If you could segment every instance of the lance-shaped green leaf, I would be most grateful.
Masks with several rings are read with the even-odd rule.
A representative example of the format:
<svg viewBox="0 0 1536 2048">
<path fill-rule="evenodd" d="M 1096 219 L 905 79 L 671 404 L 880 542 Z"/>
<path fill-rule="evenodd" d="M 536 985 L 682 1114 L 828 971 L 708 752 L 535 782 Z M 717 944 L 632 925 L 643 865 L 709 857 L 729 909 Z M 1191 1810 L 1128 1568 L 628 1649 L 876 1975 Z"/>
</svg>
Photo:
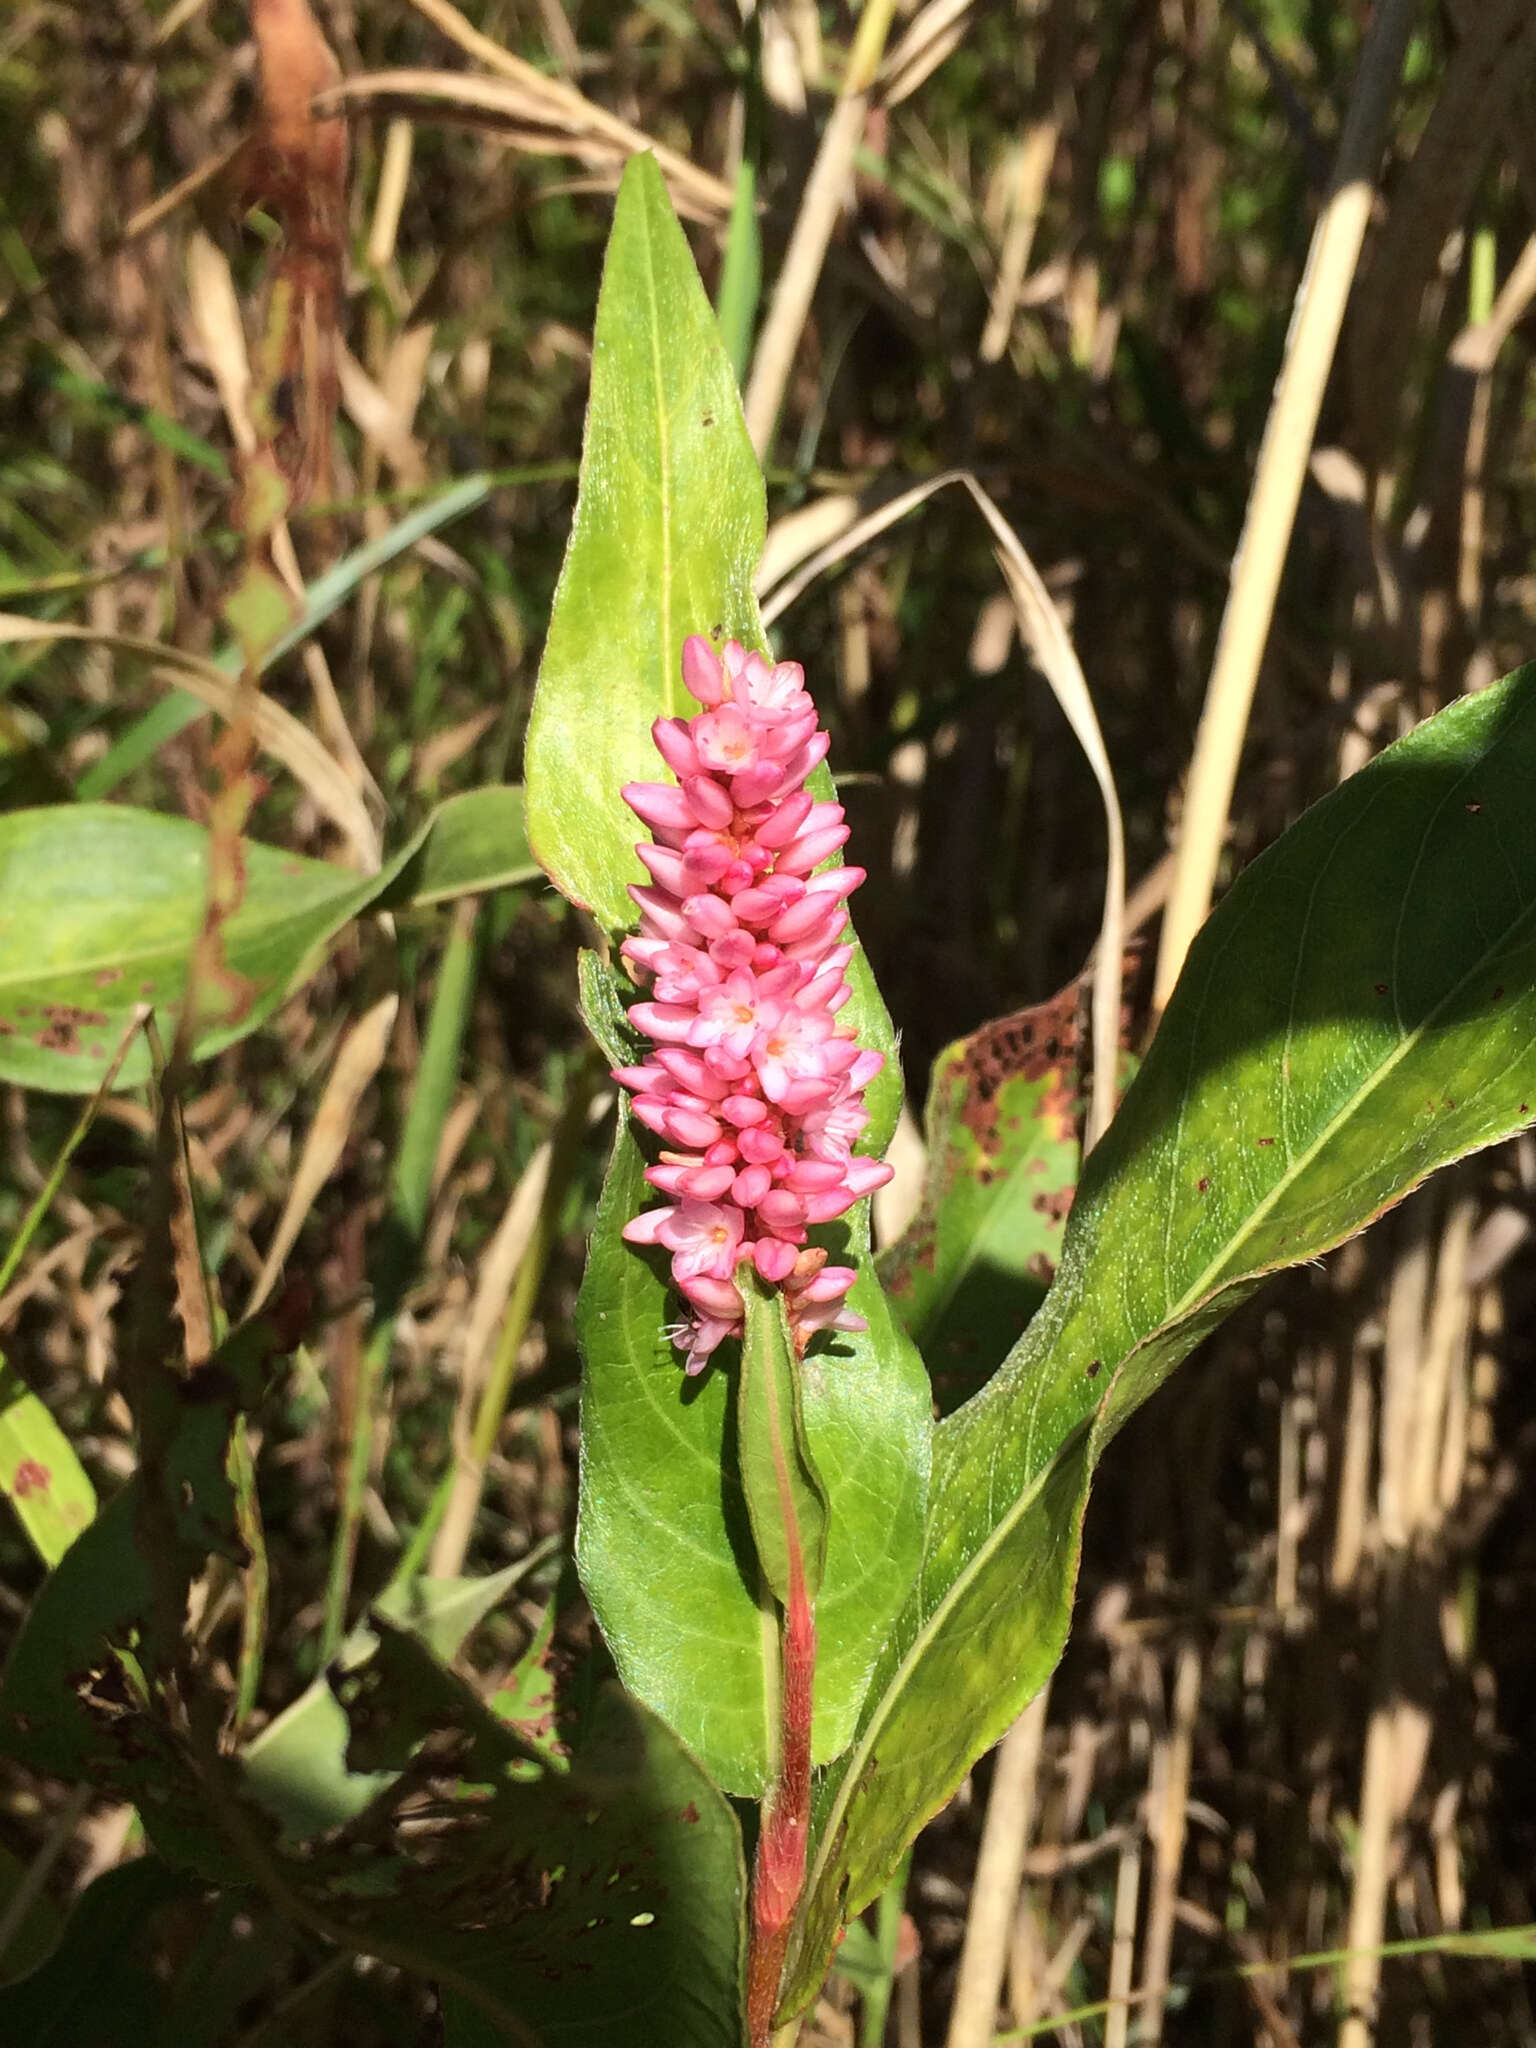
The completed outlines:
<svg viewBox="0 0 1536 2048">
<path fill-rule="evenodd" d="M 738 1467 L 757 1556 L 766 1583 L 781 1607 L 788 1604 L 791 1584 L 798 1579 L 813 1602 L 822 1582 L 827 1544 L 828 1503 L 806 1439 L 797 1367 L 780 1289 L 768 1287 L 742 1270 L 746 1315 L 737 1382 Z"/>
<path fill-rule="evenodd" d="M 622 1224 L 656 1198 L 624 1110 L 592 1240 L 577 1316 L 584 1361 L 578 1560 L 583 1582 L 626 1685 L 666 1718 L 727 1790 L 756 1795 L 769 1782 L 774 1741 L 777 1619 L 760 1595 L 757 1560 L 739 1472 L 731 1367 L 719 1365 L 697 1380 L 686 1380 L 665 1329 L 680 1312 L 662 1260 L 622 1241 Z M 816 1609 L 818 1648 L 813 1755 L 825 1763 L 849 1742 L 872 1667 L 904 1595 L 920 1546 L 931 1434 L 928 1387 L 921 1360 L 897 1324 L 873 1275 L 862 1204 L 835 1256 L 859 1267 L 849 1304 L 870 1323 L 868 1332 L 818 1339 L 801 1369 L 806 1443 L 830 1505 L 826 1563 Z"/>
<path fill-rule="evenodd" d="M 1084 1489 L 1098 1448 L 1183 1357 L 1269 1273 L 1327 1250 L 1363 1227 L 1435 1169 L 1524 1128 L 1536 1110 L 1536 666 L 1430 720 L 1315 807 L 1244 874 L 1198 938 L 1145 1065 L 1084 1173 L 1052 1292 L 996 1379 L 938 1429 L 924 1562 L 871 1690 L 857 1741 L 824 1792 L 811 1892 L 791 1993 L 802 2003 L 818 1982 L 839 1920 L 879 1892 L 904 1844 L 1017 1713 L 1045 1674 L 1065 1626 Z M 1042 1594 L 1019 1599 L 1032 1574 Z"/>
<path fill-rule="evenodd" d="M 653 719 L 698 710 L 684 688 L 680 669 L 683 641 L 695 631 L 762 645 L 752 581 L 766 528 L 764 492 L 719 330 L 653 157 L 632 157 L 621 181 L 597 314 L 587 424 L 572 535 L 555 599 L 526 745 L 528 824 L 535 853 L 559 888 L 613 930 L 633 922 L 626 885 L 647 879 L 633 852 L 636 826 L 619 793 L 624 782 L 656 779 L 660 769 L 649 732 Z"/>
<path fill-rule="evenodd" d="M 535 701 L 526 772 L 530 841 L 555 882 L 614 931 L 635 921 L 626 886 L 645 874 L 632 849 L 639 830 L 619 795 L 623 782 L 662 773 L 649 733 L 655 717 L 696 709 L 681 686 L 681 645 L 695 631 L 764 646 L 751 589 L 764 529 L 764 493 L 715 321 L 654 163 L 637 156 L 624 173 L 600 298 L 580 494 Z M 720 1370 L 685 1384 L 665 1330 L 680 1312 L 658 1262 L 622 1243 L 621 1226 L 650 1201 L 641 1151 L 622 1117 L 578 1313 L 585 1368 L 579 1559 L 584 1584 L 628 1686 L 668 1719 L 730 1790 L 757 1793 L 768 1781 L 774 1712 L 770 1694 L 776 1624 L 759 1604 L 757 1565 L 736 1462 L 734 1403 Z M 916 1559 L 930 1450 L 930 1403 L 921 1361 L 889 1315 L 870 1266 L 865 1219 L 830 1234 L 835 1253 L 861 1271 L 850 1302 L 872 1328 L 813 1350 L 802 1381 L 806 1436 L 833 1509 L 818 1621 L 817 1758 L 824 1761 L 847 1743 L 871 1665 Z M 888 1062 L 865 1096 L 871 1119 L 859 1149 L 878 1153 L 891 1137 L 900 1090 L 891 1025 L 861 952 L 855 952 L 843 1022 Z M 593 1010 L 596 1034 L 612 1054 L 622 1027 L 612 998 Z M 832 793 L 822 770 L 812 790 Z"/>
<path fill-rule="evenodd" d="M 655 161 L 646 153 L 631 158 L 621 182 L 597 312 L 591 385 L 576 510 L 553 609 L 529 727 L 525 773 L 528 835 L 535 855 L 560 890 L 614 932 L 637 922 L 627 885 L 649 880 L 633 849 L 640 830 L 620 794 L 623 784 L 666 776 L 649 733 L 655 719 L 698 712 L 681 679 L 682 643 L 693 632 L 767 651 L 753 585 L 766 528 L 764 486 L 742 415 L 736 382 L 715 318 Z M 894 1032 L 867 961 L 858 948 L 847 972 L 854 995 L 844 1015 L 863 1043 L 886 1053 L 886 1067 L 865 1092 L 870 1124 L 860 1149 L 876 1156 L 890 1143 L 901 1101 Z M 819 802 L 836 794 L 824 764 L 808 783 Z"/>
<path fill-rule="evenodd" d="M 123 806 L 83 802 L 0 814 L 0 1079 L 66 1093 L 88 1093 L 101 1082 L 140 1004 L 173 1013 L 185 994 L 189 956 L 206 908 L 207 833 L 190 821 Z M 194 1054 L 204 1058 L 256 1029 L 317 964 L 325 946 L 349 921 L 374 905 L 401 907 L 524 881 L 534 872 L 523 831 L 521 791 L 491 786 L 449 800 L 372 876 L 247 840 L 242 901 L 222 929 L 225 958 L 235 978 L 224 991 L 208 991 Z M 149 1053 L 141 1036 L 129 1045 L 114 1085 L 128 1089 L 148 1079 Z"/>
</svg>

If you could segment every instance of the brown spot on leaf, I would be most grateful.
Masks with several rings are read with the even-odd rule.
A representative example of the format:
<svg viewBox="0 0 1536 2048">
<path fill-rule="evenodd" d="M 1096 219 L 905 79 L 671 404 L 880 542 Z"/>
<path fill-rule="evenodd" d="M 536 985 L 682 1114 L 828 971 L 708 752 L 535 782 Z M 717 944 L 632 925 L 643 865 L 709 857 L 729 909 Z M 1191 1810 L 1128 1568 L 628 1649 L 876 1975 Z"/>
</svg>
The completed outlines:
<svg viewBox="0 0 1536 2048">
<path fill-rule="evenodd" d="M 79 1031 L 81 1026 L 102 1026 L 108 1022 L 105 1012 L 88 1010 L 73 1005 L 57 1004 L 44 1006 L 43 1015 L 48 1020 L 43 1029 L 36 1034 L 36 1043 L 40 1049 L 76 1056 L 80 1051 Z"/>
<path fill-rule="evenodd" d="M 1208 1177 L 1202 1176 L 1197 1182 L 1197 1191 L 1203 1194 L 1208 1191 L 1210 1183 Z"/>
<path fill-rule="evenodd" d="M 1006 1016 L 984 1026 L 965 1042 L 956 1067 L 961 1085 L 958 1113 L 984 1155 L 998 1150 L 999 1125 L 998 1096 L 1004 1084 L 1018 1079 L 1028 1083 L 1051 1082 L 1038 1103 L 1037 1115 L 1057 1142 L 1070 1142 L 1075 1135 L 1078 1034 L 1078 993 L 1075 983 L 1046 1003 Z"/>
<path fill-rule="evenodd" d="M 1096 1358 L 1090 1362 L 1087 1368 L 1086 1375 L 1090 1380 L 1096 1378 L 1102 1367 L 1102 1360 Z"/>
<path fill-rule="evenodd" d="M 1374 992 L 1380 996 L 1385 996 L 1389 991 L 1389 984 L 1385 982 L 1379 982 L 1374 985 Z"/>
<path fill-rule="evenodd" d="M 35 1459 L 28 1458 L 21 1461 L 16 1470 L 12 1486 L 13 1493 L 18 1500 L 26 1499 L 34 1492 L 46 1490 L 51 1483 L 51 1472 Z"/>
<path fill-rule="evenodd" d="M 1273 1147 L 1276 1141 L 1273 1137 L 1262 1137 L 1256 1141 L 1259 1147 Z"/>
<path fill-rule="evenodd" d="M 1483 807 L 1481 802 L 1476 800 L 1468 800 L 1465 806 L 1465 808 L 1470 815 L 1477 815 L 1481 813 Z"/>
<path fill-rule="evenodd" d="M 94 979 L 97 987 L 107 987 L 122 979 L 124 971 L 121 967 L 104 967 L 96 972 Z"/>
</svg>

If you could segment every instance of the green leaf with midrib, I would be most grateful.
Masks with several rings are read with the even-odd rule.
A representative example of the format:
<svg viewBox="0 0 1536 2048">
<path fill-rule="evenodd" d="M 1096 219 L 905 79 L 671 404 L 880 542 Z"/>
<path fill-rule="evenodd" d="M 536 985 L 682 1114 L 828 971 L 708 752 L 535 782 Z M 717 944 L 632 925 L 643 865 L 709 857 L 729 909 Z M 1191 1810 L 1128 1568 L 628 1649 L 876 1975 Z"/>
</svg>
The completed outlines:
<svg viewBox="0 0 1536 2048">
<path fill-rule="evenodd" d="M 856 1743 L 823 1790 L 810 1897 L 793 1974 L 793 1999 L 802 2003 L 818 1983 L 839 1921 L 878 1893 L 903 1846 L 1043 1681 L 1065 1632 L 1087 1479 L 1102 1445 L 1184 1356 L 1271 1272 L 1317 1255 L 1353 1234 L 1438 1167 L 1522 1129 L 1536 1111 L 1536 666 L 1430 720 L 1312 810 L 1243 876 L 1198 938 L 1143 1070 L 1085 1170 L 1053 1291 L 996 1379 L 938 1430 L 924 1563 L 873 1684 Z M 1017 1600 L 1020 1573 L 1040 1582 L 1034 1598 Z"/>
<path fill-rule="evenodd" d="M 625 170 L 603 275 L 578 502 L 536 693 L 525 772 L 533 848 L 559 887 L 616 932 L 637 921 L 626 885 L 644 878 L 633 848 L 640 831 L 619 794 L 624 781 L 666 776 L 649 734 L 656 716 L 695 709 L 679 678 L 682 641 L 696 631 L 765 648 L 751 587 L 764 534 L 764 492 L 713 313 L 653 161 L 640 155 Z M 664 1329 L 682 1313 L 661 1257 L 623 1243 L 623 1223 L 655 1201 L 634 1132 L 622 1117 L 577 1313 L 584 1364 L 578 1557 L 584 1586 L 627 1686 L 665 1716 L 727 1790 L 753 1794 L 767 1783 L 775 1722 L 776 1618 L 759 1603 L 757 1562 L 740 1485 L 728 1357 L 698 1381 L 686 1382 Z M 818 1339 L 803 1367 L 802 1396 L 807 1443 L 830 1502 L 826 1570 L 817 1605 L 816 1759 L 826 1762 L 850 1739 L 864 1686 L 918 1557 L 931 1442 L 929 1390 L 919 1357 L 890 1315 L 869 1260 L 867 1206 L 819 1237 L 860 1271 L 850 1304 L 871 1323 L 869 1333 Z M 856 949 L 842 1023 L 888 1061 L 865 1098 L 872 1119 L 860 1151 L 888 1144 L 901 1094 L 892 1029 L 865 959 Z M 624 1045 L 618 992 L 591 960 L 583 965 L 584 1005 L 611 1058 Z M 820 798 L 833 794 L 824 768 L 811 783 Z"/>
</svg>

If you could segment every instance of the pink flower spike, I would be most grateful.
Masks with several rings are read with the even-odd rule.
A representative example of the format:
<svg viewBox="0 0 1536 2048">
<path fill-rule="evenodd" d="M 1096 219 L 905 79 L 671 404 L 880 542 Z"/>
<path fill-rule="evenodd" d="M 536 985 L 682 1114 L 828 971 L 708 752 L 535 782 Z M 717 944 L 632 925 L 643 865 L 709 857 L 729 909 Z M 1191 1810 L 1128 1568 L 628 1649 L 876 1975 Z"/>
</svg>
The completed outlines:
<svg viewBox="0 0 1536 2048">
<path fill-rule="evenodd" d="M 652 728 L 659 754 L 678 781 L 627 784 L 623 797 L 653 835 L 638 851 L 652 882 L 630 890 L 641 912 L 640 930 L 623 943 L 622 958 L 650 991 L 628 1014 L 655 1049 L 614 1077 L 631 1092 L 633 1115 L 669 1147 L 647 1170 L 647 1182 L 670 1200 L 625 1226 L 629 1242 L 665 1248 L 686 1309 L 668 1333 L 690 1373 L 701 1372 L 721 1343 L 742 1333 L 745 1309 L 733 1273 L 742 1260 L 782 1293 L 798 1351 L 822 1328 L 854 1330 L 864 1325 L 843 1303 L 854 1269 L 828 1266 L 826 1250 L 807 1241 L 807 1227 L 837 1217 L 890 1177 L 885 1165 L 852 1154 L 869 1123 L 861 1092 L 884 1062 L 836 1021 L 851 1000 L 846 899 L 864 878 L 858 867 L 826 867 L 849 837 L 842 805 L 815 800 L 803 784 L 829 748 L 798 663 L 769 661 L 732 640 L 718 651 L 696 634 L 682 652 L 683 683 L 702 710 L 690 718 L 661 719 Z"/>
</svg>

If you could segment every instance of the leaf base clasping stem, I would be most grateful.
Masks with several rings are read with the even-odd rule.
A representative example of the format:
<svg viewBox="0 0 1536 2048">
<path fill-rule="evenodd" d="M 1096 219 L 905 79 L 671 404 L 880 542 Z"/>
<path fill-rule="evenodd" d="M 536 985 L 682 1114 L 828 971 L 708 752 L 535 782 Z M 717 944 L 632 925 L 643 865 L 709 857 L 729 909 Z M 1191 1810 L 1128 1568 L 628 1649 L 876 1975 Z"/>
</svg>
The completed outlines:
<svg viewBox="0 0 1536 2048">
<path fill-rule="evenodd" d="M 796 1568 L 791 1578 L 782 1623 L 782 1711 L 779 1771 L 764 1805 L 754 1865 L 747 1981 L 747 2011 L 749 2048 L 769 2048 L 774 2038 L 774 2017 L 790 1933 L 805 1884 L 809 1828 L 813 1692 L 816 1645 L 815 1627 L 803 1572 Z"/>
</svg>

